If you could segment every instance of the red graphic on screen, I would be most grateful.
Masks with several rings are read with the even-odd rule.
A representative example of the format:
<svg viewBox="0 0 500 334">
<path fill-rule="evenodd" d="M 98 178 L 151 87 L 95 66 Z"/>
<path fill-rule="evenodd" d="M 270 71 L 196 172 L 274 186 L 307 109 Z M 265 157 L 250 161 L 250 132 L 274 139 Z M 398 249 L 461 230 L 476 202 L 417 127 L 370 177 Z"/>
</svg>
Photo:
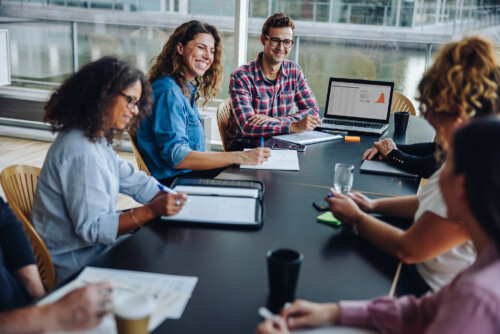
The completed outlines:
<svg viewBox="0 0 500 334">
<path fill-rule="evenodd" d="M 380 97 L 379 98 L 375 103 L 385 103 L 384 93 L 381 93 Z"/>
</svg>

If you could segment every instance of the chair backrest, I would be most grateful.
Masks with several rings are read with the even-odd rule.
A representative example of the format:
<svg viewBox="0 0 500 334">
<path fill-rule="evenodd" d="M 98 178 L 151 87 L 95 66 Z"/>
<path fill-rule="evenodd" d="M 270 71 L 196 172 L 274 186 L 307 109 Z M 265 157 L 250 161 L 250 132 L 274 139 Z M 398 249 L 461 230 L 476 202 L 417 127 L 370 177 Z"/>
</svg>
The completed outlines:
<svg viewBox="0 0 500 334">
<path fill-rule="evenodd" d="M 54 288 L 55 280 L 55 275 L 54 266 L 50 254 L 41 238 L 38 234 L 29 220 L 31 214 L 34 196 L 40 172 L 40 168 L 24 165 L 13 165 L 4 169 L 0 175 L 0 179 L 7 201 L 15 214 L 21 222 L 31 244 L 37 262 L 38 270 L 45 288 L 49 291 Z"/>
<path fill-rule="evenodd" d="M 225 143 L 226 133 L 228 125 L 228 121 L 231 113 L 231 99 L 227 98 L 220 104 L 217 110 L 217 121 L 220 135 L 224 149 L 225 151 Z"/>
<path fill-rule="evenodd" d="M 408 112 L 412 115 L 416 115 L 416 111 L 415 108 L 410 100 L 404 95 L 394 90 L 393 95 L 393 99 L 391 109 L 391 113 L 393 113 L 397 111 L 403 111 Z"/>
<path fill-rule="evenodd" d="M 138 150 L 136 146 L 135 141 L 136 137 L 129 133 L 128 132 L 130 143 L 131 141 L 132 146 L 139 170 L 144 171 L 147 175 L 151 176 L 151 175 L 147 167 Z"/>
</svg>

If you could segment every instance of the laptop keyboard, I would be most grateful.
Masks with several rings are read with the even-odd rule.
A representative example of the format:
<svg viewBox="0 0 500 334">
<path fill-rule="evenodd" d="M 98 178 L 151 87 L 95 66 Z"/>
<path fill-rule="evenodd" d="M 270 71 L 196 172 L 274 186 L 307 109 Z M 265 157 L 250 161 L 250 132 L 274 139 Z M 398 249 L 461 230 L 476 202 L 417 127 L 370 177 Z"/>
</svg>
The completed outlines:
<svg viewBox="0 0 500 334">
<path fill-rule="evenodd" d="M 323 119 L 323 123 L 330 124 L 346 126 L 353 126 L 367 128 L 378 129 L 382 128 L 383 124 L 366 123 L 358 122 L 354 122 L 335 120 Z"/>
</svg>

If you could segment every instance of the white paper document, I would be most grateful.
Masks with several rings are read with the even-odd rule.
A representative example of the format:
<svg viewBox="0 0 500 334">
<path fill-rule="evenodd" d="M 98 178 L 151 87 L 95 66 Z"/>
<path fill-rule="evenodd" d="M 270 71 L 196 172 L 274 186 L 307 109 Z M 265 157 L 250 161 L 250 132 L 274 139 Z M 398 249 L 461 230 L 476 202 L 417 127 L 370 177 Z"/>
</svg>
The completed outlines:
<svg viewBox="0 0 500 334">
<path fill-rule="evenodd" d="M 323 132 L 317 131 L 305 131 L 307 132 L 289 134 L 274 136 L 273 138 L 285 141 L 302 145 L 306 145 L 311 144 L 328 141 L 340 139 L 345 138 L 341 135 L 335 135 Z"/>
<path fill-rule="evenodd" d="M 297 151 L 293 150 L 272 150 L 271 155 L 267 161 L 260 165 L 240 165 L 240 169 L 253 169 L 276 170 L 289 170 L 296 171 L 300 170 Z"/>
<path fill-rule="evenodd" d="M 360 172 L 366 172 L 370 173 L 390 175 L 398 176 L 413 177 L 417 179 L 418 175 L 409 173 L 391 165 L 388 162 L 376 160 L 364 160 L 360 167 Z"/>
<path fill-rule="evenodd" d="M 114 288 L 113 295 L 114 299 L 119 295 L 131 293 L 137 293 L 147 295 L 151 295 L 155 301 L 155 309 L 150 319 L 148 328 L 151 332 L 162 323 L 166 318 L 176 319 L 180 318 L 190 298 L 198 279 L 197 277 L 182 276 L 140 272 L 90 267 L 86 267 L 83 271 L 76 279 L 55 291 L 45 298 L 38 302 L 38 305 L 44 305 L 55 301 L 76 288 L 92 283 L 103 281 L 110 281 Z M 76 332 L 70 333 L 109 334 L 117 333 L 114 318 L 111 314 L 106 316 L 101 324 L 92 330 Z"/>
<path fill-rule="evenodd" d="M 173 188 L 178 192 L 185 192 L 189 195 L 214 195 L 221 196 L 242 197 L 246 197 L 259 198 L 259 190 L 251 188 L 227 187 L 221 187 L 199 186 L 194 186 L 188 185 L 186 186 L 180 185 Z"/>
<path fill-rule="evenodd" d="M 257 198 L 249 197 L 237 197 L 188 195 L 188 200 L 179 213 L 173 216 L 162 216 L 163 220 L 181 221 L 203 223 L 219 223 L 242 224 L 246 225 L 257 224 L 256 213 L 258 202 Z"/>
</svg>

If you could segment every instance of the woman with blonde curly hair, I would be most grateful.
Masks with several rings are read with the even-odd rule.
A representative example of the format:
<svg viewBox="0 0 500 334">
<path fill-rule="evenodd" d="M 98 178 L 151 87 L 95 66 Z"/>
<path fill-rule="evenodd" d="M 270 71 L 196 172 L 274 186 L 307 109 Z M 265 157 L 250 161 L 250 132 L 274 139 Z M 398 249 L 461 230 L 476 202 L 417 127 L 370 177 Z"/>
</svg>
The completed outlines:
<svg viewBox="0 0 500 334">
<path fill-rule="evenodd" d="M 472 264 L 475 258 L 475 252 L 464 226 L 459 222 L 448 218 L 446 209 L 438 185 L 440 169 L 431 176 L 419 195 L 379 199 L 373 200 L 359 193 L 351 193 L 346 196 L 333 192 L 335 197 L 327 198 L 333 214 L 344 222 L 351 225 L 359 234 L 382 250 L 396 257 L 405 263 L 400 277 L 399 288 L 401 294 L 412 293 L 419 296 L 429 290 L 436 291 L 451 281 L 457 273 Z M 499 63 L 493 46 L 485 40 L 477 37 L 471 37 L 464 40 L 447 44 L 437 53 L 435 62 L 425 74 L 419 85 L 421 109 L 425 117 L 436 130 L 436 153 L 444 157 L 456 129 L 467 123 L 471 118 L 499 113 L 500 78 Z M 383 215 L 407 218 L 413 218 L 414 222 L 408 230 L 404 231 L 366 213 L 378 213 Z"/>
<path fill-rule="evenodd" d="M 151 174 L 165 184 L 170 184 L 174 177 L 187 173 L 194 175 L 215 176 L 216 170 L 194 174 L 192 170 L 205 171 L 228 166 L 234 164 L 262 164 L 270 155 L 270 150 L 266 148 L 258 148 L 250 151 L 240 152 L 206 153 L 202 121 L 196 105 L 197 100 L 202 97 L 205 103 L 217 95 L 222 77 L 222 39 L 217 29 L 211 25 L 194 20 L 180 25 L 170 37 L 160 54 L 153 59 L 153 65 L 148 76 L 152 84 L 154 102 L 152 111 L 140 126 L 137 132 L 137 142 L 138 148 Z"/>
</svg>

